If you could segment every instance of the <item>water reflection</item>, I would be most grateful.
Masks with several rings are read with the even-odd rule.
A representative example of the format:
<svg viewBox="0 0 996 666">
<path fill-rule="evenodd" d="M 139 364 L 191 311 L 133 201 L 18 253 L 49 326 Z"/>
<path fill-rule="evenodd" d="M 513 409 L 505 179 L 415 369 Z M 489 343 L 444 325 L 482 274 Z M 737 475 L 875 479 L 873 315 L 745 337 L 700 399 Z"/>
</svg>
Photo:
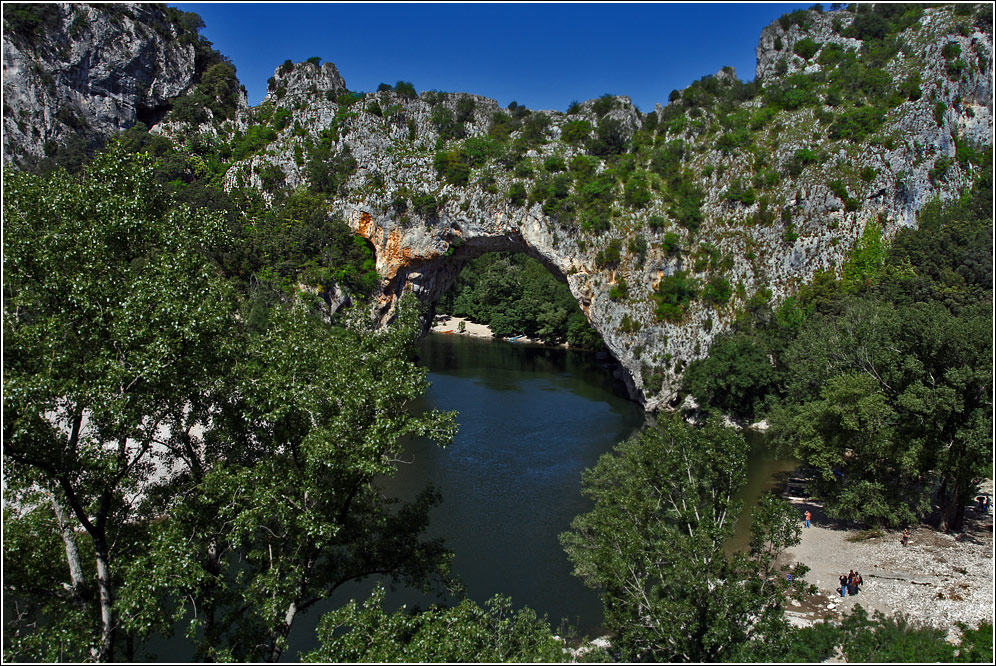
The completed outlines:
<svg viewBox="0 0 996 666">
<path fill-rule="evenodd" d="M 735 526 L 733 535 L 723 548 L 727 553 L 746 548 L 749 542 L 752 509 L 763 494 L 769 491 L 779 493 L 783 490 L 787 481 L 797 464 L 794 460 L 778 455 L 771 445 L 768 436 L 762 432 L 747 430 L 744 434 L 750 447 L 747 463 L 747 482 L 736 498 L 743 501 L 744 508 Z"/>
<path fill-rule="evenodd" d="M 633 433 L 645 422 L 641 408 L 626 398 L 625 390 L 593 354 L 453 336 L 429 336 L 420 343 L 419 360 L 429 368 L 432 385 L 425 398 L 425 407 L 459 411 L 460 434 L 445 450 L 421 439 L 408 442 L 405 455 L 413 464 L 403 466 L 395 478 L 383 481 L 385 491 L 407 499 L 431 481 L 443 491 L 444 504 L 433 511 L 430 536 L 444 536 L 455 553 L 454 568 L 467 585 L 469 596 L 481 604 L 497 592 L 511 596 L 516 606 L 527 605 L 549 616 L 555 627 L 563 617 L 592 632 L 602 620 L 599 596 L 570 574 L 570 566 L 557 538 L 575 516 L 591 508 L 580 492 L 581 473 L 615 444 Z"/>
</svg>

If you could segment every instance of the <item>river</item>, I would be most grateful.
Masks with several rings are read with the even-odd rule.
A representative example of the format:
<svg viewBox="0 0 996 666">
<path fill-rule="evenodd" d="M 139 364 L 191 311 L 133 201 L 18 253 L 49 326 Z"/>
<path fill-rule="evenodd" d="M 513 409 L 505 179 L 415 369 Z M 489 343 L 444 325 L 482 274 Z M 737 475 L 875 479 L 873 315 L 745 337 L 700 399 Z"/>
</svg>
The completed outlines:
<svg viewBox="0 0 996 666">
<path fill-rule="evenodd" d="M 455 554 L 453 568 L 466 585 L 469 597 L 481 604 L 498 593 L 512 597 L 515 607 L 528 606 L 547 616 L 556 631 L 564 621 L 589 636 L 598 634 L 602 617 L 601 599 L 571 574 L 571 566 L 557 539 L 575 517 L 593 506 L 580 492 L 581 473 L 602 455 L 645 425 L 643 408 L 627 398 L 625 388 L 593 353 L 479 339 L 465 336 L 431 334 L 419 341 L 419 362 L 429 369 L 430 388 L 415 409 L 457 410 L 460 430 L 453 443 L 444 448 L 423 440 L 408 441 L 397 476 L 381 481 L 385 492 L 410 500 L 430 482 L 442 491 L 443 503 L 433 510 L 428 536 L 442 536 Z M 747 432 L 751 450 L 748 461 L 748 483 L 739 496 L 749 508 L 795 465 L 770 453 L 762 434 Z M 749 536 L 749 511 L 744 512 L 726 549 L 744 547 Z M 388 596 L 392 609 L 402 603 L 426 605 L 434 600 L 417 594 L 401 592 Z M 350 589 L 349 596 L 362 595 L 368 585 Z"/>
<path fill-rule="evenodd" d="M 575 576 L 557 538 L 575 516 L 592 508 L 580 492 L 581 471 L 594 465 L 600 455 L 644 426 L 643 408 L 627 399 L 625 389 L 592 353 L 447 335 L 429 335 L 420 342 L 419 359 L 430 371 L 425 407 L 458 411 L 460 430 L 454 442 L 444 449 L 423 441 L 410 442 L 405 454 L 410 461 L 384 488 L 409 498 L 431 481 L 442 491 L 443 502 L 432 514 L 431 536 L 443 536 L 455 553 L 454 568 L 466 584 L 470 597 L 481 604 L 497 592 L 511 597 L 516 606 L 527 605 L 548 616 L 556 629 L 563 618 L 589 632 L 601 622 L 601 604 L 596 592 L 586 589 Z"/>
<path fill-rule="evenodd" d="M 408 440 L 396 476 L 379 480 L 386 493 L 409 500 L 432 482 L 442 491 L 443 503 L 432 510 L 428 537 L 443 537 L 454 553 L 453 568 L 466 585 L 468 596 L 482 605 L 495 594 L 510 596 L 516 609 L 527 605 L 548 618 L 555 631 L 562 631 L 562 620 L 583 634 L 598 635 L 603 616 L 599 596 L 576 579 L 557 538 L 575 517 L 593 506 L 580 493 L 581 473 L 620 441 L 638 431 L 646 423 L 642 408 L 627 398 L 625 389 L 594 353 L 433 333 L 419 341 L 419 362 L 429 369 L 430 388 L 413 409 L 456 410 L 460 429 L 454 441 L 445 449 L 425 440 Z M 298 654 L 317 648 L 315 628 L 321 615 L 353 598 L 365 599 L 373 584 L 372 580 L 344 587 L 296 619 L 283 661 L 295 661 Z M 760 434 L 747 433 L 752 446 L 748 464 L 748 484 L 740 495 L 748 508 L 794 466 L 770 454 Z M 438 599 L 405 589 L 387 593 L 386 610 L 396 610 L 401 604 L 425 606 Z M 749 512 L 744 512 L 726 549 L 745 546 L 749 529 Z M 188 650 L 169 640 L 176 659 Z"/>
</svg>

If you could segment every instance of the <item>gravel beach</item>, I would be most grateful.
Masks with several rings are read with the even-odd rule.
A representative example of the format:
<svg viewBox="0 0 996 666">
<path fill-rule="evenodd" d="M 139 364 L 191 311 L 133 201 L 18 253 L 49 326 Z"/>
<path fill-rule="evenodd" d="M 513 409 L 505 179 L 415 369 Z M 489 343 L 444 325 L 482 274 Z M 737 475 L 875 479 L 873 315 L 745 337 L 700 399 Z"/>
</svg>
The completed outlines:
<svg viewBox="0 0 996 666">
<path fill-rule="evenodd" d="M 444 315 L 437 315 L 430 332 L 437 333 L 451 333 L 457 335 L 467 335 L 472 337 L 485 338 L 492 338 L 493 334 L 487 325 L 479 324 L 470 321 L 464 318 Z M 463 329 L 459 328 L 461 323 L 463 324 Z"/>
<path fill-rule="evenodd" d="M 789 615 L 794 624 L 803 626 L 823 618 L 839 617 L 859 603 L 870 612 L 878 610 L 887 615 L 903 615 L 915 623 L 928 624 L 947 629 L 949 640 L 957 635 L 957 621 L 974 627 L 983 621 L 992 622 L 994 617 L 993 513 L 984 514 L 973 507 L 966 510 L 966 530 L 959 534 L 944 534 L 926 526 L 913 526 L 908 546 L 900 545 L 902 531 L 887 531 L 880 536 L 858 540 L 859 530 L 846 528 L 826 518 L 820 506 L 812 501 L 792 498 L 801 516 L 807 508 L 813 513 L 812 528 L 803 528 L 801 544 L 785 552 L 785 562 L 800 562 L 810 567 L 806 580 L 817 586 L 819 592 L 798 606 L 793 602 Z M 840 597 L 838 578 L 852 570 L 859 572 L 864 582 L 857 596 Z M 983 491 L 992 493 L 992 483 L 990 479 Z"/>
</svg>

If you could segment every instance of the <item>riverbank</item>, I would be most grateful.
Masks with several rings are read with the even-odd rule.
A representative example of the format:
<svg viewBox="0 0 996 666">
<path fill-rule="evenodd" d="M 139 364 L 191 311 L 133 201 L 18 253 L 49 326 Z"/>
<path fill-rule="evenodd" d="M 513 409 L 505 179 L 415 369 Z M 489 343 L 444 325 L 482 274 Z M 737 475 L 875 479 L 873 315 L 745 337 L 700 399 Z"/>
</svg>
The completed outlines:
<svg viewBox="0 0 996 666">
<path fill-rule="evenodd" d="M 488 325 L 475 323 L 466 318 L 447 315 L 437 315 L 429 332 L 443 334 L 464 335 L 477 338 L 491 339 L 495 336 Z M 520 336 L 514 340 L 515 342 L 544 344 L 542 340 L 533 339 L 526 336 Z M 559 346 L 567 348 L 566 344 Z"/>
<path fill-rule="evenodd" d="M 466 335 L 471 337 L 484 338 L 492 338 L 493 334 L 490 328 L 486 325 L 474 323 L 464 318 L 445 315 L 437 315 L 434 320 L 430 332 L 443 334 Z"/>
<path fill-rule="evenodd" d="M 993 566 L 993 513 L 983 514 L 974 507 L 966 509 L 965 532 L 955 535 L 944 534 L 926 526 L 911 528 L 911 540 L 905 548 L 900 542 L 902 531 L 886 531 L 880 536 L 862 539 L 862 532 L 826 518 L 819 503 L 801 498 L 790 498 L 801 516 L 807 509 L 813 513 L 812 527 L 802 529 L 802 542 L 784 553 L 785 562 L 801 562 L 810 568 L 805 580 L 817 586 L 819 592 L 799 606 L 794 601 L 789 611 L 790 621 L 802 627 L 822 619 L 839 618 L 859 603 L 870 613 L 877 610 L 888 616 L 903 615 L 915 623 L 928 624 L 947 629 L 949 640 L 957 635 L 957 621 L 975 627 L 982 621 L 993 622 L 994 571 Z M 860 572 L 864 582 L 857 596 L 840 597 L 838 578 L 852 570 Z M 983 490 L 992 494 L 991 479 Z"/>
</svg>

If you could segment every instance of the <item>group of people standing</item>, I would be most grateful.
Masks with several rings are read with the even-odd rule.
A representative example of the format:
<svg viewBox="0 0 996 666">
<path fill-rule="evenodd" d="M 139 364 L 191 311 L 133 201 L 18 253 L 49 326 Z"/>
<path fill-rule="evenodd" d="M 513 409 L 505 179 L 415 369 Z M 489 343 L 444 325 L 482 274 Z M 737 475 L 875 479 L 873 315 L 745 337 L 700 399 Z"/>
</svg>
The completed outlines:
<svg viewBox="0 0 996 666">
<path fill-rule="evenodd" d="M 841 597 L 845 597 L 849 594 L 853 596 L 857 594 L 863 581 L 860 574 L 852 570 L 847 574 L 842 574 L 839 579 Z"/>
</svg>

